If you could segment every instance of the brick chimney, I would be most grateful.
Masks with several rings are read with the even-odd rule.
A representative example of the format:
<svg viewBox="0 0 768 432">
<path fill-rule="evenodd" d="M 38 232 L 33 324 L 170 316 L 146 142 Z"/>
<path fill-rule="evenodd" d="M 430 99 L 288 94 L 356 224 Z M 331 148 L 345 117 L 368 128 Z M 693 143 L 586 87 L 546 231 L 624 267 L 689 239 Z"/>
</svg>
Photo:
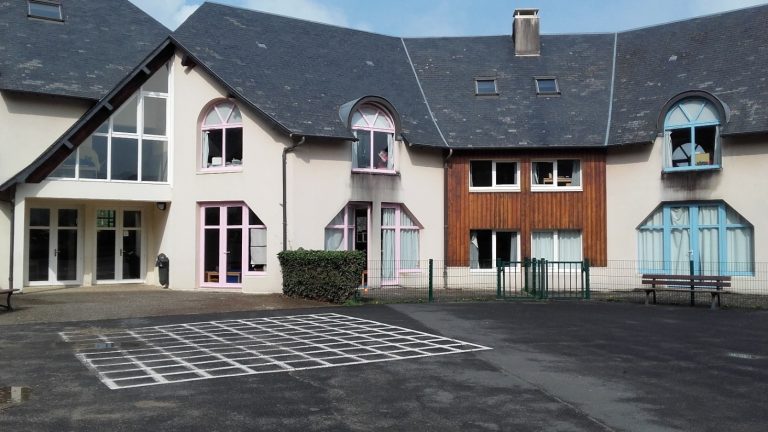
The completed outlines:
<svg viewBox="0 0 768 432">
<path fill-rule="evenodd" d="M 540 31 L 538 9 L 524 8 L 526 9 L 516 9 L 514 13 L 513 30 L 513 38 L 515 46 L 515 56 L 536 56 L 540 55 Z"/>
</svg>

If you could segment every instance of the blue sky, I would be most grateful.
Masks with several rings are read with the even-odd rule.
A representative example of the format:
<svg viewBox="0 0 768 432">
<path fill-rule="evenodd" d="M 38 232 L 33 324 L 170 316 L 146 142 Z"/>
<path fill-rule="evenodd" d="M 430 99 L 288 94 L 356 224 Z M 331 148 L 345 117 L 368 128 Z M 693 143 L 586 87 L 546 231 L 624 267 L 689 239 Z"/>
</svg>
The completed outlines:
<svg viewBox="0 0 768 432">
<path fill-rule="evenodd" d="M 219 0 L 215 2 L 390 35 L 407 37 L 497 35 L 510 33 L 512 15 L 515 7 L 540 9 L 542 33 L 555 33 L 611 32 L 636 28 L 761 4 L 767 4 L 766 0 L 395 0 L 375 1 L 344 0 Z M 201 0 L 130 0 L 173 30 L 201 4 Z"/>
</svg>

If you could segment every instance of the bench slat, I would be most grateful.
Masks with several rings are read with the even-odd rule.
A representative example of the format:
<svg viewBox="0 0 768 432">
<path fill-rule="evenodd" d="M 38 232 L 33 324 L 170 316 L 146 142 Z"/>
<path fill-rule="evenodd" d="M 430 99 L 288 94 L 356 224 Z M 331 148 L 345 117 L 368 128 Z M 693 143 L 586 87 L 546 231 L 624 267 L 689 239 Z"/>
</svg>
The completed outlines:
<svg viewBox="0 0 768 432">
<path fill-rule="evenodd" d="M 732 283 L 728 282 L 702 281 L 693 281 L 671 280 L 649 280 L 643 279 L 642 282 L 643 284 L 656 285 L 669 285 L 690 286 L 692 285 L 698 287 L 730 287 Z"/>
<path fill-rule="evenodd" d="M 686 280 L 706 280 L 727 281 L 731 281 L 731 276 L 707 275 L 676 275 L 654 274 L 643 274 L 642 277 L 644 279 L 663 279 Z"/>
</svg>

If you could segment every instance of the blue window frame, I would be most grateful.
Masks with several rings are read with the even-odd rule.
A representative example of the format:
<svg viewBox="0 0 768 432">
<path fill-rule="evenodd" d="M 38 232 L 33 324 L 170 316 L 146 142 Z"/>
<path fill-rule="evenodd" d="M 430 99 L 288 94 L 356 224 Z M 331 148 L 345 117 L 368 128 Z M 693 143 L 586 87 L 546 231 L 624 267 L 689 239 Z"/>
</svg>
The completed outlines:
<svg viewBox="0 0 768 432">
<path fill-rule="evenodd" d="M 695 203 L 671 203 L 658 207 L 638 228 L 638 245 L 639 267 L 643 273 L 689 274 L 692 265 L 694 274 L 721 275 L 754 275 L 754 267 L 753 226 L 729 206 L 721 202 L 697 202 Z"/>
<path fill-rule="evenodd" d="M 718 112 L 711 102 L 702 98 L 686 98 L 674 105 L 666 114 L 664 128 L 664 171 L 670 172 L 677 171 L 706 170 L 719 169 L 721 165 L 720 134 L 720 121 Z"/>
</svg>

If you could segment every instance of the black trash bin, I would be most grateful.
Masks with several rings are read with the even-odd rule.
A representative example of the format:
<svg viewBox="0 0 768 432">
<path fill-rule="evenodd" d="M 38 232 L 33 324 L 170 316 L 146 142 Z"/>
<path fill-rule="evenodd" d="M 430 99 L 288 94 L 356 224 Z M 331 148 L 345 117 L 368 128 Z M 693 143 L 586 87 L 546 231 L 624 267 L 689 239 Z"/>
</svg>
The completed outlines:
<svg viewBox="0 0 768 432">
<path fill-rule="evenodd" d="M 156 262 L 156 267 L 158 267 L 159 273 L 159 282 L 164 288 L 168 288 L 169 284 L 169 258 L 164 254 L 162 253 L 157 256 Z"/>
</svg>

